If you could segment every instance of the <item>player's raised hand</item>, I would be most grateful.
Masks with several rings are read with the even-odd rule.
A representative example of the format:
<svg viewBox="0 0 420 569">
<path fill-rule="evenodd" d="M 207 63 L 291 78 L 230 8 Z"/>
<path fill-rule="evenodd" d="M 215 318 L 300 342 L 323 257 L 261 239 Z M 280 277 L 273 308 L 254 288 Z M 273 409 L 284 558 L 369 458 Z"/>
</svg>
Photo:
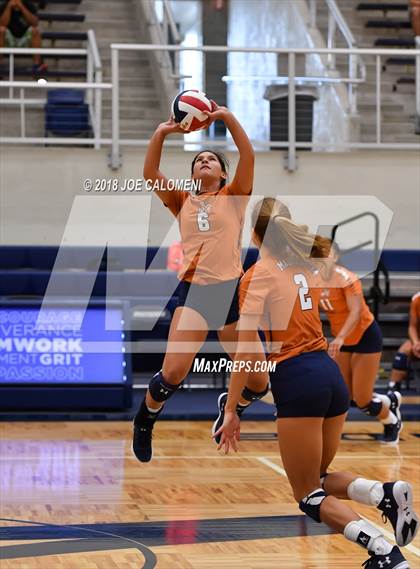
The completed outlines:
<svg viewBox="0 0 420 569">
<path fill-rule="evenodd" d="M 216 101 L 211 100 L 212 106 L 213 111 L 205 111 L 204 109 L 203 113 L 208 116 L 210 122 L 208 123 L 210 124 L 216 120 L 220 120 L 224 121 L 226 117 L 230 112 L 227 108 L 227 107 L 222 106 L 218 106 L 215 102 Z"/>
<path fill-rule="evenodd" d="M 179 123 L 176 123 L 172 116 L 166 121 L 164 122 L 159 124 L 158 129 L 158 130 L 162 132 L 166 135 L 176 133 L 185 133 L 185 132 L 181 127 Z"/>
<path fill-rule="evenodd" d="M 225 414 L 223 425 L 214 433 L 213 438 L 214 438 L 220 434 L 221 436 L 220 443 L 218 446 L 218 450 L 223 449 L 227 455 L 231 447 L 236 453 L 238 449 L 238 444 L 237 444 L 240 439 L 240 420 L 236 412 L 226 411 Z"/>
</svg>

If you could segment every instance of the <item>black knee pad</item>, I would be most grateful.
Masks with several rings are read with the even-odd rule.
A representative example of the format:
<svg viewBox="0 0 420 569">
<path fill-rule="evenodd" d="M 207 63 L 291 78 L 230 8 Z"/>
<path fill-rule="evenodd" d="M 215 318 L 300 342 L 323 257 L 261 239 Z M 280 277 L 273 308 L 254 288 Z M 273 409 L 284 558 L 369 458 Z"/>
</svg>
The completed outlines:
<svg viewBox="0 0 420 569">
<path fill-rule="evenodd" d="M 300 501 L 299 506 L 300 510 L 317 522 L 321 524 L 320 512 L 320 508 L 323 501 L 327 496 L 325 492 L 321 487 L 306 496 Z"/>
<path fill-rule="evenodd" d="M 393 362 L 392 368 L 396 370 L 403 371 L 407 371 L 409 366 L 409 361 L 408 357 L 405 353 L 399 352 L 397 352 L 394 357 Z"/>
<path fill-rule="evenodd" d="M 381 411 L 383 405 L 382 401 L 373 399 L 370 402 L 367 406 L 363 407 L 359 407 L 359 409 L 369 416 L 371 416 L 375 417 L 379 415 Z"/>
<path fill-rule="evenodd" d="M 265 396 L 268 393 L 269 389 L 269 385 L 268 384 L 263 392 L 255 392 L 249 389 L 249 388 L 245 386 L 243 390 L 241 395 L 246 401 L 253 402 L 259 400 Z"/>
<path fill-rule="evenodd" d="M 180 386 L 182 384 L 174 385 L 170 384 L 165 381 L 163 377 L 161 370 L 153 377 L 149 384 L 149 391 L 151 396 L 155 401 L 159 402 L 163 402 L 170 398 Z"/>
</svg>

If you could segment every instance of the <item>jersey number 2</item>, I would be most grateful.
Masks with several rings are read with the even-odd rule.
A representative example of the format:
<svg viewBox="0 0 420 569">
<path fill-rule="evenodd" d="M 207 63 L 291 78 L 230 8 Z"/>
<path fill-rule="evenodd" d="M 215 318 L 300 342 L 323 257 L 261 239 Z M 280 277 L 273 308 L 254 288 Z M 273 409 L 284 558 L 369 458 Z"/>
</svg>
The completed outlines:
<svg viewBox="0 0 420 569">
<path fill-rule="evenodd" d="M 312 304 L 312 300 L 310 296 L 308 296 L 309 290 L 308 284 L 306 278 L 303 274 L 294 274 L 294 280 L 295 284 L 299 285 L 299 298 L 302 310 L 307 310 L 312 309 L 313 305 Z"/>
</svg>

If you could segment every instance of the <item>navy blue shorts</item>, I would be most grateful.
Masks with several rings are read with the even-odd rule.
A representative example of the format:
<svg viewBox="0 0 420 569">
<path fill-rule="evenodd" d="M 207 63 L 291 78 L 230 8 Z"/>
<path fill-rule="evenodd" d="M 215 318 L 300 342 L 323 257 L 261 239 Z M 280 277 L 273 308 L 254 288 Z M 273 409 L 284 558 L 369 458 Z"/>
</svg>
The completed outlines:
<svg viewBox="0 0 420 569">
<path fill-rule="evenodd" d="M 206 320 L 209 330 L 216 330 L 228 324 L 238 321 L 239 317 L 239 279 L 235 279 L 223 282 L 207 285 L 199 285 L 185 281 L 181 281 L 177 288 L 176 294 L 178 295 L 178 306 L 186 306 L 198 312 Z"/>
<path fill-rule="evenodd" d="M 378 324 L 375 319 L 364 333 L 358 344 L 352 345 L 342 346 L 340 351 L 344 352 L 363 353 L 377 353 L 382 352 L 382 333 Z"/>
<path fill-rule="evenodd" d="M 328 418 L 338 416 L 347 412 L 350 403 L 349 392 L 337 364 L 324 350 L 317 352 L 307 352 L 286 360 L 277 364 L 275 372 L 270 373 L 270 379 L 271 389 L 277 410 L 277 418 L 298 417 L 323 417 Z"/>
</svg>

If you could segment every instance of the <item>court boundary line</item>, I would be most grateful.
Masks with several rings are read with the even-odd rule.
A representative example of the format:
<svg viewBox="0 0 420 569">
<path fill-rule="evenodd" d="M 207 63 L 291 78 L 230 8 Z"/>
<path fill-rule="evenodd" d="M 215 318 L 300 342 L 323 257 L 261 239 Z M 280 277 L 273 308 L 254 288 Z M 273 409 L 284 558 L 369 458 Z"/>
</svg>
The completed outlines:
<svg viewBox="0 0 420 569">
<path fill-rule="evenodd" d="M 119 536 L 120 535 L 89 528 L 85 528 L 68 524 L 63 524 L 63 525 L 52 523 L 32 521 L 7 518 L 0 518 L 0 521 L 12 522 L 26 524 L 24 527 L 39 526 L 56 527 L 60 529 L 66 528 L 71 529 L 77 529 L 89 533 L 93 533 L 107 535 L 115 539 L 128 542 L 133 543 L 140 547 L 135 548 L 143 554 L 144 558 L 144 564 L 140 569 L 154 569 L 158 561 L 156 554 L 146 545 L 129 537 Z M 62 540 L 57 540 L 57 544 L 60 541 L 80 541 L 79 539 L 70 537 Z M 48 540 L 44 540 L 38 543 L 39 540 L 35 540 L 40 546 Z M 100 553 L 107 550 L 97 551 Z M 36 556 L 35 558 L 43 557 L 41 556 Z M 2 549 L 3 545 L 0 549 L 0 554 Z M 14 540 L 18 542 L 22 540 Z M 3 546 L 7 548 L 11 546 Z M 71 552 L 70 554 L 79 552 Z M 50 543 L 55 543 L 54 541 Z"/>
<path fill-rule="evenodd" d="M 285 470 L 281 467 L 272 462 L 268 458 L 262 457 L 261 456 L 256 459 L 261 463 L 267 466 L 276 472 L 287 478 L 287 475 Z"/>
<path fill-rule="evenodd" d="M 184 460 L 182 459 L 190 460 L 197 459 L 210 460 L 224 458 L 230 460 L 235 459 L 239 460 L 244 459 L 254 459 L 265 458 L 260 455 L 233 455 L 215 454 L 214 456 L 206 455 L 202 456 L 198 455 L 172 456 L 153 456 L 153 461 L 158 460 Z M 389 460 L 391 457 L 399 460 L 404 459 L 420 459 L 420 455 L 398 455 L 394 457 L 388 456 L 373 455 L 338 455 L 334 457 L 334 460 L 343 460 L 350 459 L 365 460 L 369 459 L 382 460 Z M 119 455 L 117 456 L 79 456 L 77 460 L 110 460 L 127 459 L 138 460 L 134 455 Z M 25 456 L 20 456 L 16 457 L 4 455 L 0 457 L 0 462 L 11 460 L 15 461 L 38 460 L 40 456 L 33 456 L 29 457 Z M 267 459 L 274 458 L 278 458 L 279 454 L 275 454 L 271 455 L 265 455 Z M 71 457 L 63 459 L 64 460 L 70 460 Z"/>
<path fill-rule="evenodd" d="M 258 457 L 257 460 L 263 464 L 267 466 L 276 472 L 287 478 L 286 471 L 282 468 L 264 457 Z M 374 522 L 358 513 L 362 519 L 364 519 L 374 526 L 386 537 L 394 542 L 395 542 L 395 538 L 394 534 L 385 529 Z M 420 549 L 410 543 L 404 548 L 413 553 L 418 557 L 420 557 Z"/>
</svg>

